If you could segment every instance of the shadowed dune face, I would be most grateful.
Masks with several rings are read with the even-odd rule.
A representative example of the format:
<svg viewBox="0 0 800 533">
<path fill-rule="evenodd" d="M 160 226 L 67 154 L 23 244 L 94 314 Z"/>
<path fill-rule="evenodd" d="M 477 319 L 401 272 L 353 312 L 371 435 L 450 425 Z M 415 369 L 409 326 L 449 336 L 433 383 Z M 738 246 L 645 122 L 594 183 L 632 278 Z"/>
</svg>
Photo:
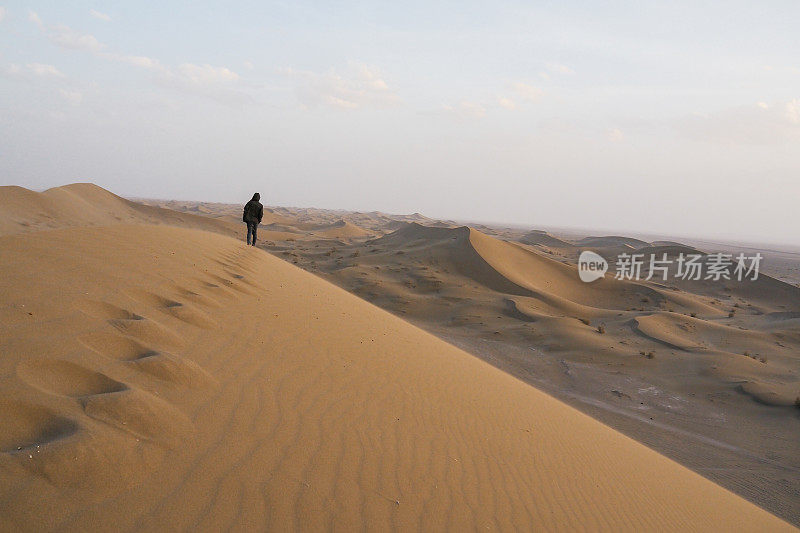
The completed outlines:
<svg viewBox="0 0 800 533">
<path fill-rule="evenodd" d="M 665 349 L 681 352 L 699 351 L 719 360 L 712 373 L 730 384 L 743 379 L 773 390 L 789 406 L 799 394 L 796 334 L 791 322 L 776 320 L 771 328 L 758 315 L 772 316 L 780 309 L 796 309 L 800 300 L 800 289 L 763 275 L 756 281 L 699 282 L 687 285 L 685 291 L 674 285 L 618 280 L 608 277 L 587 285 L 579 280 L 575 266 L 511 242 L 504 241 L 467 227 L 432 227 L 410 223 L 387 235 L 358 245 L 339 244 L 335 254 L 321 255 L 306 247 L 302 264 L 325 273 L 334 281 L 391 311 L 430 323 L 467 327 L 491 337 L 512 336 L 558 353 L 600 353 L 635 359 Z M 612 246 L 648 245 L 643 241 L 621 237 L 593 238 L 596 243 Z M 729 365 L 730 358 L 749 357 L 761 365 Z M 670 243 L 658 249 L 683 250 L 681 246 Z M 768 369 L 764 361 L 773 361 Z"/>
<path fill-rule="evenodd" d="M 279 527 L 296 530 L 369 527 L 384 529 L 576 529 L 735 528 L 789 530 L 788 524 L 662 456 L 456 348 L 326 282 L 242 242 L 216 234 L 161 225 L 117 225 L 101 228 L 71 228 L 41 232 L 34 240 L 22 235 L 0 237 L 2 247 L 0 288 L 5 302 L 0 318 L 0 422 L 11 424 L 0 440 L 0 529 L 34 528 L 215 529 Z M 215 325 L 210 328 L 172 312 L 194 307 Z M 472 233 L 460 229 L 466 247 Z"/>
</svg>

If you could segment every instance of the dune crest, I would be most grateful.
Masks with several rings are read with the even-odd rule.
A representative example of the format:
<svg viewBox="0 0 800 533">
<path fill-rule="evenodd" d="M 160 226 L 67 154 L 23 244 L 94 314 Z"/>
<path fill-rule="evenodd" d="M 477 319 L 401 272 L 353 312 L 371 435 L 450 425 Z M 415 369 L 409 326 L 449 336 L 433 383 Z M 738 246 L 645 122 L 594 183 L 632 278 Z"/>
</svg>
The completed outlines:
<svg viewBox="0 0 800 533">
<path fill-rule="evenodd" d="M 230 235 L 240 231 L 239 225 L 190 213 L 181 213 L 171 210 L 142 204 L 125 199 L 91 183 L 77 183 L 49 189 L 39 193 L 15 186 L 0 186 L 0 235 L 5 235 L 74 226 L 102 226 L 133 223 L 164 224 L 201 229 Z"/>
</svg>

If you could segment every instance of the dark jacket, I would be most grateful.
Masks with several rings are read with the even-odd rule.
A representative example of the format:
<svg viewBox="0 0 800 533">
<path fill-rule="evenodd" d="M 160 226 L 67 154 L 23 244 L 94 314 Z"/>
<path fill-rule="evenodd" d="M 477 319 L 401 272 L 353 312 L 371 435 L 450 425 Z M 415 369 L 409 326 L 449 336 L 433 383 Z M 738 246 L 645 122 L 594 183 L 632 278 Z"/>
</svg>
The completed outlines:
<svg viewBox="0 0 800 533">
<path fill-rule="evenodd" d="M 250 223 L 260 223 L 263 217 L 263 205 L 259 202 L 260 198 L 260 193 L 255 193 L 252 199 L 244 206 L 243 217 L 243 222 Z"/>
</svg>

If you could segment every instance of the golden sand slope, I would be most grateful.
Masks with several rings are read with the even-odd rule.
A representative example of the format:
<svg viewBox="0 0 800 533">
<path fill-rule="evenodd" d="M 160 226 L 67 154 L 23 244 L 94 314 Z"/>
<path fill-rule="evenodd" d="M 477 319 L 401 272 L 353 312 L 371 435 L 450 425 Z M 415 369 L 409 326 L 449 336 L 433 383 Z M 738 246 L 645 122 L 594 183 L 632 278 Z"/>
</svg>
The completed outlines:
<svg viewBox="0 0 800 533">
<path fill-rule="evenodd" d="M 106 228 L 73 228 L 0 238 L 0 428 L 0 529 L 66 528 L 219 530 L 224 529 L 435 529 L 750 530 L 791 530 L 790 526 L 755 506 L 609 428 L 455 348 L 323 281 L 263 252 L 218 234 L 169 227 L 119 225 Z"/>
<path fill-rule="evenodd" d="M 0 235 L 5 235 L 71 226 L 101 226 L 123 223 L 168 224 L 230 234 L 241 231 L 241 224 L 145 205 L 127 200 L 91 183 L 77 183 L 50 189 L 40 193 L 16 186 L 0 186 Z"/>
</svg>

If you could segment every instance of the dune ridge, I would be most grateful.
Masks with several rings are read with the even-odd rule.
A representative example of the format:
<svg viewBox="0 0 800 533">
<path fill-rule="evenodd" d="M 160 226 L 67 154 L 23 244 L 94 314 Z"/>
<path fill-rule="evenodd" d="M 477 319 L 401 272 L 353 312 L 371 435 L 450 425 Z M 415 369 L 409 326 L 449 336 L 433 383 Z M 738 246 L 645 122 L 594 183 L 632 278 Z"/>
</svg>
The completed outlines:
<svg viewBox="0 0 800 533">
<path fill-rule="evenodd" d="M 91 183 L 75 183 L 69 185 L 52 188 L 40 193 L 16 186 L 0 186 L 1 201 L 0 206 L 0 235 L 5 235 L 72 226 L 102 226 L 125 223 L 165 224 L 189 227 L 231 235 L 241 231 L 240 225 L 191 213 L 181 213 L 168 209 L 146 205 L 125 199 Z"/>
</svg>

